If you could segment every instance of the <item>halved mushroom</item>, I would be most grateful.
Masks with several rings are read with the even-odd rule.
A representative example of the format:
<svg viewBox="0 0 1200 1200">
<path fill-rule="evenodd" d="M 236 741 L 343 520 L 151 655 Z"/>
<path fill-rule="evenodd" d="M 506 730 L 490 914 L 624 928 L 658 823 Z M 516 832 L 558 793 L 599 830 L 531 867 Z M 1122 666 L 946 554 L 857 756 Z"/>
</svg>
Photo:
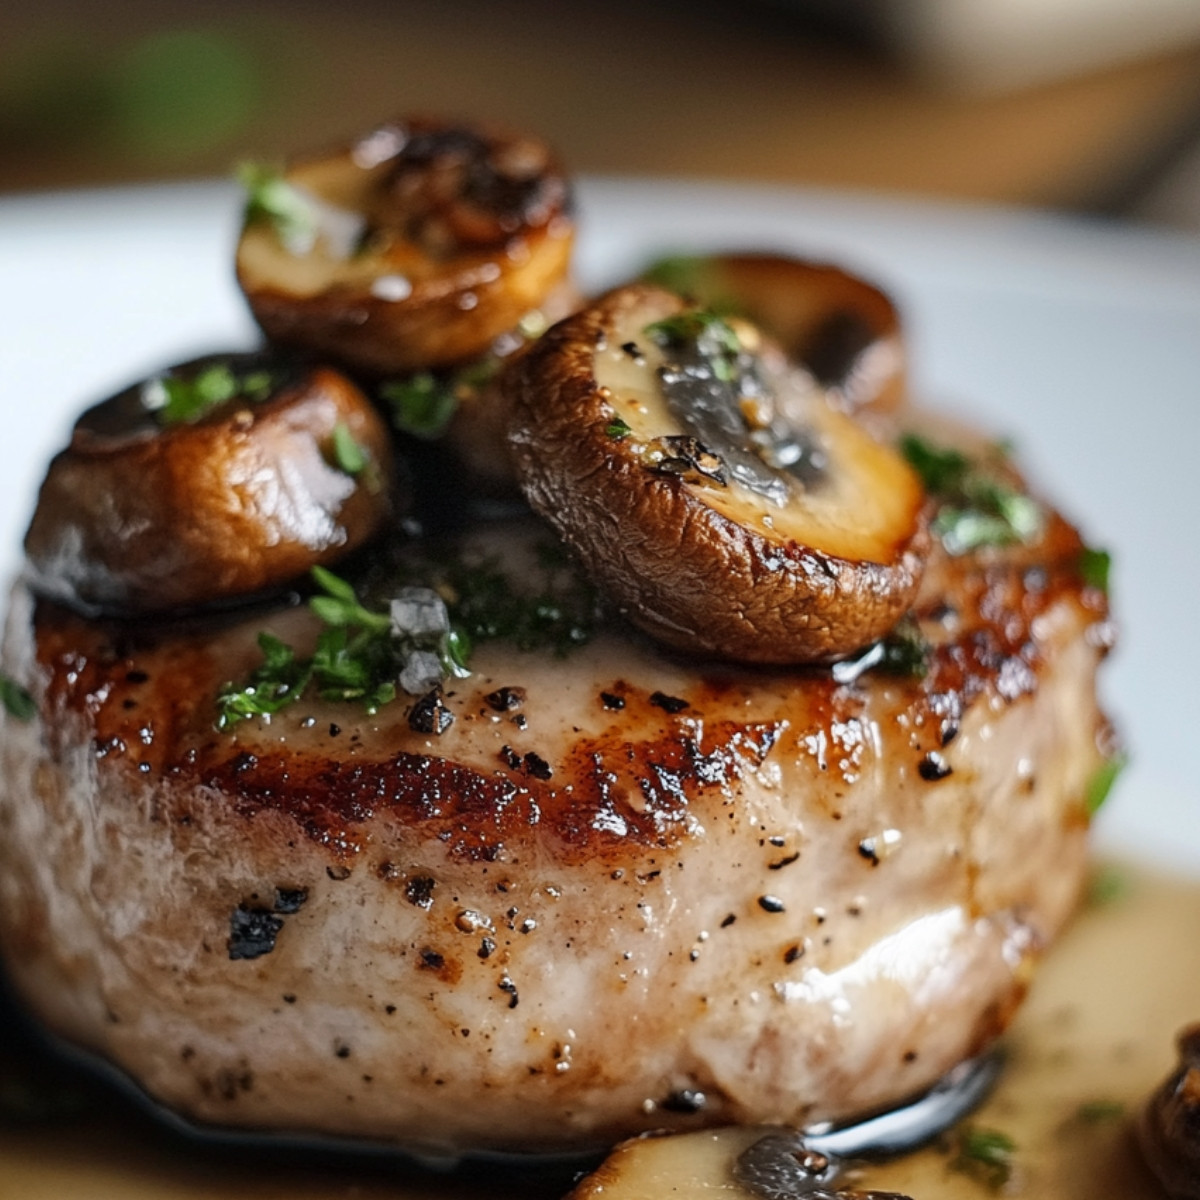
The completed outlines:
<svg viewBox="0 0 1200 1200">
<path fill-rule="evenodd" d="M 227 355 L 195 360 L 126 390 L 84 412 L 75 425 L 69 446 L 51 462 L 25 542 L 30 572 L 40 590 L 86 608 L 138 612 L 195 607 L 279 586 L 362 545 L 384 526 L 392 512 L 393 470 L 389 436 L 385 424 L 356 386 L 327 367 L 302 368 L 260 355 Z"/>
<path fill-rule="evenodd" d="M 510 438 L 527 498 L 577 551 L 594 577 L 634 623 L 673 648 L 743 661 L 785 663 L 834 660 L 883 635 L 897 622 L 915 596 L 928 546 L 922 484 L 903 458 L 829 403 L 825 394 L 750 325 L 727 323 L 654 286 L 636 285 L 617 290 L 545 333 L 504 378 L 514 408 Z"/>
<path fill-rule="evenodd" d="M 483 354 L 495 338 L 516 327 L 567 275 L 573 232 L 569 186 L 557 159 L 545 144 L 527 135 L 412 118 L 376 128 L 346 149 L 290 165 L 282 177 L 261 175 L 251 182 L 251 197 L 237 255 L 237 276 L 256 319 L 270 339 L 281 344 L 314 350 L 370 373 L 388 374 L 449 365 Z"/>
<path fill-rule="evenodd" d="M 867 407 L 890 411 L 902 403 L 906 387 L 904 346 L 898 312 L 887 293 L 867 281 L 836 266 L 765 253 L 732 253 L 699 257 L 679 257 L 661 260 L 648 270 L 645 277 L 721 314 L 745 316 L 771 334 L 848 412 Z"/>
</svg>

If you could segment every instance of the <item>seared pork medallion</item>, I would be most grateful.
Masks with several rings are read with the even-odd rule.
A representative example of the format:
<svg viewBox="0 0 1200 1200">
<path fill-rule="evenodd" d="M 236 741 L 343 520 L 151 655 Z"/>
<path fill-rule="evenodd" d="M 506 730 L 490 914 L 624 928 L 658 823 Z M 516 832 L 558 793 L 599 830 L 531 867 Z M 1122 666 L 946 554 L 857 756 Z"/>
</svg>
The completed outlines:
<svg viewBox="0 0 1200 1200">
<path fill-rule="evenodd" d="M 383 126 L 340 153 L 255 176 L 237 272 L 255 315 L 271 340 L 363 373 L 398 437 L 343 375 L 272 356 L 191 363 L 88 411 L 44 484 L 4 633 L 0 751 L 0 950 L 16 990 L 53 1032 L 112 1063 L 156 1100 L 204 1126 L 363 1138 L 426 1154 L 592 1151 L 642 1131 L 851 1121 L 918 1095 L 998 1037 L 1081 889 L 1088 822 L 1112 746 L 1093 680 L 1111 639 L 1100 559 L 1025 483 L 1002 449 L 905 406 L 898 322 L 885 295 L 842 271 L 765 256 L 727 256 L 691 266 L 690 301 L 646 283 L 613 292 L 534 339 L 568 301 L 569 197 L 561 169 L 539 141 L 413 119 Z M 472 490 L 513 485 L 513 467 L 530 505 L 487 520 Z M 457 458 L 428 446 L 448 427 Z M 394 479 L 414 480 L 401 507 Z"/>
<path fill-rule="evenodd" d="M 164 1104 L 207 1124 L 379 1138 L 429 1152 L 594 1148 L 643 1129 L 847 1119 L 918 1092 L 997 1037 L 1022 997 L 1034 964 L 1073 907 L 1085 866 L 1086 794 L 1106 727 L 1093 698 L 1093 672 L 1106 640 L 1103 596 L 1081 579 L 1079 539 L 1054 517 L 1036 546 L 934 558 L 907 629 L 836 668 L 756 669 L 666 657 L 616 623 L 538 624 L 555 591 L 539 577 L 542 531 L 481 529 L 471 546 L 433 556 L 455 569 L 426 576 L 458 620 L 473 597 L 471 675 L 366 712 L 310 688 L 274 714 L 216 723 L 263 665 L 263 632 L 307 662 L 326 626 L 305 606 L 154 626 L 88 619 L 19 588 L 10 615 L 3 661 L 35 700 L 32 719 L 4 718 L 0 893 L 5 960 L 22 995 L 53 1030 L 115 1062 Z M 410 608 L 418 563 L 363 608 L 387 612 L 390 590 Z"/>
</svg>

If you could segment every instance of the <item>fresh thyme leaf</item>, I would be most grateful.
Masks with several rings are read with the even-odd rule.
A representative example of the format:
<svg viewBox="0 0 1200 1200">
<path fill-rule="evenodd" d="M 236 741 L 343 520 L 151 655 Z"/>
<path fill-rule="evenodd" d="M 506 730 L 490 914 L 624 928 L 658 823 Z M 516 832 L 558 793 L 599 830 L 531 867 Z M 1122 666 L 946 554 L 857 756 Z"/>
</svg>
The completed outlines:
<svg viewBox="0 0 1200 1200">
<path fill-rule="evenodd" d="M 370 462 L 368 452 L 354 437 L 348 426 L 344 422 L 338 421 L 332 431 L 332 448 L 334 462 L 338 469 L 352 477 L 357 477 L 365 471 Z"/>
<path fill-rule="evenodd" d="M 309 607 L 324 624 L 311 659 L 297 659 L 293 648 L 267 632 L 258 636 L 263 662 L 243 686 L 227 685 L 218 698 L 218 728 L 224 729 L 249 716 L 271 716 L 299 700 L 311 686 L 323 700 L 339 702 L 358 701 L 370 715 L 396 698 L 397 684 L 414 655 L 431 651 L 447 676 L 465 677 L 470 640 L 450 626 L 443 608 L 441 626 L 429 626 L 424 630 L 399 627 L 391 613 L 371 610 L 362 604 L 352 584 L 324 568 L 315 566 L 310 574 L 322 593 L 310 597 Z M 436 595 L 430 594 L 431 604 L 440 609 Z"/>
<path fill-rule="evenodd" d="M 1128 759 L 1125 754 L 1117 754 L 1104 762 L 1094 771 L 1085 788 L 1084 801 L 1084 808 L 1089 817 L 1095 816 L 1106 801 L 1117 778 L 1127 765 Z"/>
<path fill-rule="evenodd" d="M 326 568 L 318 565 L 311 568 L 311 575 L 314 581 L 327 595 L 356 606 L 358 602 L 358 597 L 352 585 Z"/>
<path fill-rule="evenodd" d="M 28 691 L 9 676 L 0 673 L 0 702 L 8 714 L 18 720 L 26 722 L 34 718 L 37 711 L 36 703 Z"/>
<path fill-rule="evenodd" d="M 265 660 L 241 688 L 229 682 L 217 697 L 217 728 L 225 729 L 243 719 L 255 716 L 271 716 L 299 699 L 307 686 L 312 674 L 312 664 L 297 661 L 291 648 L 274 636 L 264 632 L 257 638 Z"/>
<path fill-rule="evenodd" d="M 1108 594 L 1111 559 L 1110 553 L 1102 549 L 1085 547 L 1082 552 L 1080 562 L 1080 571 L 1085 585 L 1106 595 Z"/>
<path fill-rule="evenodd" d="M 958 1130 L 956 1148 L 957 1152 L 950 1165 L 954 1169 L 973 1176 L 993 1189 L 1000 1189 L 1011 1177 L 1016 1146 L 1008 1135 L 996 1130 L 966 1125 Z"/>
<path fill-rule="evenodd" d="M 1032 541 L 1041 533 L 1045 515 L 1037 502 L 996 475 L 996 462 L 972 459 L 956 449 L 938 446 L 917 434 L 907 433 L 899 439 L 899 449 L 920 477 L 927 492 L 941 503 L 931 527 L 951 555 L 960 555 L 982 547 Z M 995 458 L 1002 459 L 1003 455 L 997 450 Z"/>
<path fill-rule="evenodd" d="M 443 435 L 458 406 L 458 399 L 453 385 L 428 371 L 422 371 L 406 378 L 385 382 L 380 389 L 380 394 L 390 407 L 393 425 L 400 431 L 427 440 L 435 440 Z"/>
<path fill-rule="evenodd" d="M 303 254 L 311 250 L 318 232 L 319 218 L 316 206 L 287 181 L 279 170 L 261 164 L 245 163 L 238 168 L 237 175 L 247 194 L 244 216 L 247 225 L 265 223 L 270 225 L 285 248 L 293 254 Z"/>
<path fill-rule="evenodd" d="M 632 431 L 631 427 L 621 417 L 614 417 L 605 428 L 605 432 L 608 437 L 613 440 L 621 440 L 629 435 Z"/>
</svg>

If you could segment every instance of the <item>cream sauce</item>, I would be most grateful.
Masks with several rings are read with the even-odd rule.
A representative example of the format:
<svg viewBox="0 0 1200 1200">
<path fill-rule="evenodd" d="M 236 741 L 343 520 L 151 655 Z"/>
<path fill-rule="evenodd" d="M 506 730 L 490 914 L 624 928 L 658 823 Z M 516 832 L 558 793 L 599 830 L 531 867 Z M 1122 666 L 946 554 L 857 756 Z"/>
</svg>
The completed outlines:
<svg viewBox="0 0 1200 1200">
<path fill-rule="evenodd" d="M 1015 1143 L 1013 1176 L 998 1194 L 1032 1200 L 1161 1199 L 1163 1194 L 1144 1168 L 1133 1144 L 1130 1121 L 1145 1098 L 1172 1067 L 1175 1030 L 1200 1016 L 1200 882 L 1167 879 L 1120 866 L 1101 868 L 1097 878 L 1122 882 L 1117 895 L 1089 905 L 1043 964 L 1028 1001 L 1007 1039 L 1010 1062 L 995 1092 L 970 1121 L 978 1128 L 1003 1132 Z M 396 1164 L 365 1158 L 327 1160 L 193 1143 L 174 1137 L 125 1103 L 105 1095 L 75 1116 L 21 1123 L 0 1115 L 0 1196 L 36 1200 L 83 1194 L 96 1200 L 303 1200 L 353 1196 L 366 1200 L 465 1200 L 520 1195 L 533 1199 L 560 1195 L 567 1186 L 490 1169 L 470 1178 L 423 1176 Z M 665 1158 L 688 1165 L 680 1175 L 642 1172 L 642 1191 L 630 1172 L 626 1187 L 605 1186 L 609 1200 L 656 1200 L 673 1192 L 745 1194 L 724 1175 L 725 1165 L 747 1139 L 747 1130 L 642 1143 L 688 1151 Z M 998 1193 L 951 1167 L 952 1150 L 935 1146 L 899 1160 L 860 1170 L 853 1186 L 901 1191 L 917 1200 L 955 1200 Z M 0 1028 L 0 1088 L 16 1075 L 36 1081 L 45 1076 L 38 1062 L 29 1063 L 9 1023 Z"/>
</svg>

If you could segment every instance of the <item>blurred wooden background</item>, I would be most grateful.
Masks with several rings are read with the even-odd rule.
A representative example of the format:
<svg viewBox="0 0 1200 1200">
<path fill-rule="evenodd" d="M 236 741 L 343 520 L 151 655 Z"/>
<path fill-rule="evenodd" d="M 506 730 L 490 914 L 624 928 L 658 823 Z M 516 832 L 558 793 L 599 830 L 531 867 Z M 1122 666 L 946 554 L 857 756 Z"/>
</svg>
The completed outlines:
<svg viewBox="0 0 1200 1200">
<path fill-rule="evenodd" d="M 790 7 L 712 0 L 573 4 L 563 0 L 361 0 L 236 3 L 231 0 L 25 0 L 0 18 L 0 190 L 23 190 L 225 173 L 244 158 L 272 158 L 342 139 L 388 115 L 416 110 L 486 116 L 538 131 L 555 143 L 577 171 L 706 177 L 841 187 L 1097 211 L 1122 211 L 1195 126 L 1200 104 L 1200 46 L 1000 95 L 946 89 L 864 42 L 834 37 Z"/>
</svg>

